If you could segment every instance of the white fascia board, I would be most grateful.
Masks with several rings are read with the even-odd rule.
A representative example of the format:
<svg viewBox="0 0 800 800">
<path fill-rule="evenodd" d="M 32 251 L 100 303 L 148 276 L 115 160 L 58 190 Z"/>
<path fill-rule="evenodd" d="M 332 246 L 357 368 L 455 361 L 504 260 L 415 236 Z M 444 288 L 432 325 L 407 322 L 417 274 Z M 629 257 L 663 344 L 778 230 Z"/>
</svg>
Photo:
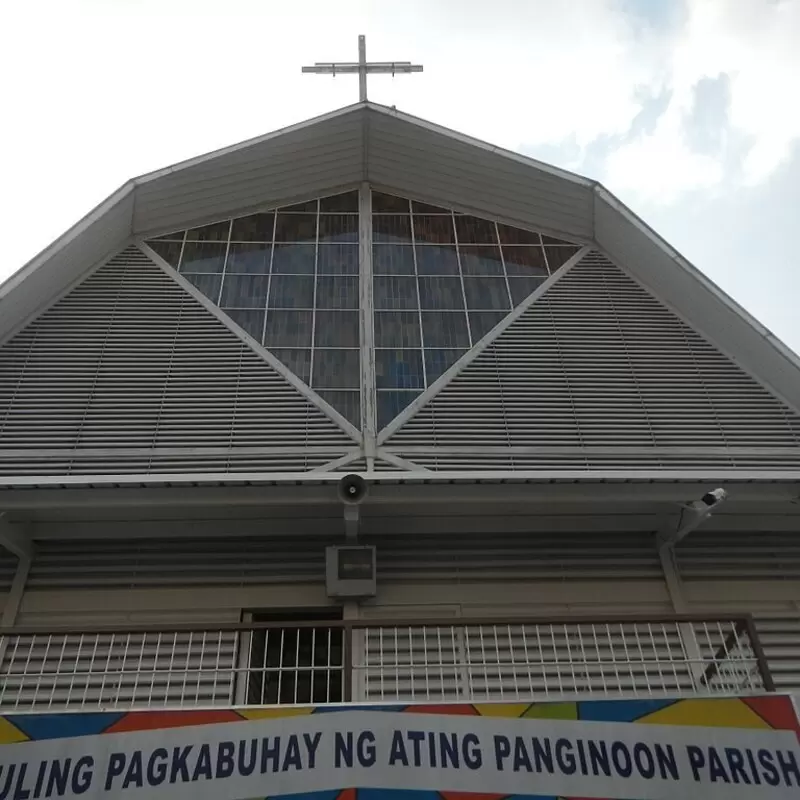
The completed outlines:
<svg viewBox="0 0 800 800">
<path fill-rule="evenodd" d="M 133 181 L 129 181 L 105 199 L 51 244 L 13 274 L 0 285 L 0 302 L 31 274 L 51 259 L 67 246 L 90 231 L 91 226 L 98 222 L 111 210 L 120 203 L 134 191 Z M 131 206 L 131 221 L 133 214 L 133 206 Z"/>
<path fill-rule="evenodd" d="M 505 485 L 535 483 L 560 484 L 610 484 L 628 483 L 640 485 L 645 496 L 647 485 L 656 483 L 715 484 L 779 484 L 786 487 L 787 499 L 797 499 L 800 470 L 768 470 L 750 469 L 610 470 L 540 470 L 496 471 L 490 470 L 433 472 L 427 471 L 359 472 L 372 483 L 403 484 L 500 484 Z M 240 472 L 192 473 L 95 474 L 75 474 L 7 477 L 0 479 L 0 488 L 83 488 L 96 489 L 129 487 L 134 488 L 153 488 L 186 487 L 282 485 L 290 486 L 335 484 L 343 478 L 342 472 Z M 17 504 L 8 501 L 7 496 L 0 492 L 0 508 L 14 508 Z M 98 500 L 104 494 L 100 490 Z"/>
<path fill-rule="evenodd" d="M 800 412 L 800 357 L 668 243 L 630 209 L 602 185 L 597 184 L 595 191 L 596 201 L 602 201 L 634 227 L 646 243 L 661 253 L 695 285 L 699 292 L 706 292 L 708 297 L 722 306 L 740 327 L 739 331 L 731 330 L 730 325 L 709 325 L 708 316 L 687 311 L 687 292 L 675 289 L 674 298 L 666 296 L 653 285 L 653 281 L 641 270 L 641 265 L 647 258 L 628 263 L 615 252 L 615 248 L 595 210 L 595 240 L 614 262 L 629 272 L 672 309 L 676 314 L 702 333 L 721 350 L 790 407 Z M 742 355 L 742 343 L 736 340 L 742 334 L 751 339 L 749 357 Z M 666 282 L 674 282 L 675 272 L 664 272 L 658 276 Z M 768 364 L 770 356 L 783 362 L 783 369 L 775 370 L 775 364 Z M 760 358 L 752 349 L 753 344 L 759 349 L 765 348 L 767 358 Z"/>
<path fill-rule="evenodd" d="M 470 136 L 405 113 L 393 108 L 369 102 L 364 106 L 372 111 L 410 124 L 487 152 L 492 153 L 529 168 L 537 169 L 542 172 L 579 185 L 590 188 L 595 186 L 597 182 L 590 179 L 500 147 Z"/>
<path fill-rule="evenodd" d="M 365 103 L 357 103 L 313 118 L 302 122 L 289 126 L 204 154 L 134 178 L 132 182 L 136 186 L 156 180 L 161 177 L 208 162 L 222 156 L 228 155 L 269 141 L 294 132 L 300 131 L 318 124 L 347 115 L 365 107 Z"/>
</svg>

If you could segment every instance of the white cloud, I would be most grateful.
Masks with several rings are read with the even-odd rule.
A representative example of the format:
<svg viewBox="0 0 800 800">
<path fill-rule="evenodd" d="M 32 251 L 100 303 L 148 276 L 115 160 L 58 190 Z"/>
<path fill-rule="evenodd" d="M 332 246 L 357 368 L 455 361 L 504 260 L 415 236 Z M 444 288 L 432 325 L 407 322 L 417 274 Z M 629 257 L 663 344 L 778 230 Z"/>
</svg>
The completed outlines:
<svg viewBox="0 0 800 800">
<path fill-rule="evenodd" d="M 800 105 L 795 101 L 800 85 L 800 3 L 790 0 L 769 3 L 764 0 L 692 0 L 688 3 L 686 19 L 669 52 L 669 75 L 667 84 L 672 94 L 669 105 L 652 132 L 638 136 L 622 146 L 608 160 L 605 178 L 612 187 L 631 191 L 645 198 L 671 202 L 686 190 L 715 188 L 725 183 L 759 184 L 771 175 L 789 156 L 793 143 L 800 139 Z M 717 154 L 697 154 L 688 142 L 684 125 L 694 101 L 694 90 L 702 79 L 726 75 L 730 100 L 727 120 L 720 120 L 730 137 L 743 144 L 740 164 L 727 164 L 733 155 L 725 145 L 725 136 Z"/>
<path fill-rule="evenodd" d="M 609 182 L 616 189 L 633 189 L 641 200 L 656 203 L 672 203 L 687 191 L 714 188 L 724 179 L 723 165 L 717 160 L 706 155 L 691 152 L 683 142 L 680 130 L 676 130 L 674 125 L 659 125 L 658 130 L 652 135 L 642 137 L 610 154 L 606 162 L 606 169 Z"/>
</svg>

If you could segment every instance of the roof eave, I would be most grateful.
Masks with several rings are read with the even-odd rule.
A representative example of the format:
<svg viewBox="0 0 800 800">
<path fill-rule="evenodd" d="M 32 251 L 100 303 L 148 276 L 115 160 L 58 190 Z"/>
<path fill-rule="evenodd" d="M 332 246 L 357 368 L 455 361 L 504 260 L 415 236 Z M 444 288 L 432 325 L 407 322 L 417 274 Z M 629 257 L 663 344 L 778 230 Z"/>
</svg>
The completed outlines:
<svg viewBox="0 0 800 800">
<path fill-rule="evenodd" d="M 787 381 L 761 359 L 743 358 L 741 352 L 729 344 L 730 331 L 719 331 L 705 319 L 685 313 L 686 303 L 672 302 L 658 287 L 654 288 L 656 295 L 679 315 L 704 334 L 720 349 L 758 380 L 790 407 L 800 412 L 800 357 L 771 331 L 754 317 L 672 246 L 626 205 L 603 185 L 598 183 L 595 188 L 595 195 L 608 203 L 620 215 L 631 224 L 646 241 L 681 269 L 688 279 L 696 285 L 699 292 L 706 292 L 727 311 L 729 320 L 734 321 L 741 329 L 738 333 L 751 333 L 770 351 L 779 357 L 791 375 Z M 651 287 L 651 282 L 642 272 L 643 259 L 636 265 L 621 263 L 623 267 L 629 270 L 646 286 Z M 595 237 L 597 244 L 619 263 L 620 259 L 605 243 L 595 221 Z"/>
</svg>

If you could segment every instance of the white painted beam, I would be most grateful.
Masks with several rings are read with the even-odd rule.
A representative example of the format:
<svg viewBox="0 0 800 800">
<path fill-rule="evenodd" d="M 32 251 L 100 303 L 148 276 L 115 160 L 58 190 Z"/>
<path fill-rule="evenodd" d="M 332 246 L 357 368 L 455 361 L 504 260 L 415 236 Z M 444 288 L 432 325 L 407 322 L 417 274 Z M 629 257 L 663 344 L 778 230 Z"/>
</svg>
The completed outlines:
<svg viewBox="0 0 800 800">
<path fill-rule="evenodd" d="M 16 571 L 6 598 L 0 623 L 0 628 L 8 628 L 13 626 L 16 622 L 27 582 L 28 577 L 32 563 L 32 557 L 19 557 Z M 7 643 L 5 639 L 0 643 L 0 649 L 4 649 Z M 0 664 L 3 660 L 3 653 L 0 651 Z"/>
<path fill-rule="evenodd" d="M 472 477 L 464 473 L 385 473 L 361 473 L 370 486 L 370 494 L 365 504 L 368 509 L 383 504 L 454 504 L 458 505 L 491 504 L 530 506 L 564 501 L 575 505 L 633 503 L 684 503 L 700 497 L 716 479 L 693 481 L 684 473 L 684 480 L 656 482 L 657 477 L 640 474 L 637 482 L 626 482 L 620 477 L 617 482 L 583 481 L 573 475 L 571 482 L 563 472 L 556 481 L 550 472 L 548 480 L 525 482 L 525 473 L 511 474 L 498 473 Z M 144 476 L 127 487 L 92 488 L 94 481 L 83 476 L 84 486 L 3 491 L 2 500 L 4 508 L 18 510 L 132 508 L 258 506 L 293 505 L 304 506 L 328 504 L 335 508 L 338 503 L 336 487 L 342 477 L 341 473 L 303 473 L 284 483 L 276 476 L 258 475 L 263 484 L 249 485 L 252 475 L 225 476 L 231 485 L 214 486 L 211 476 L 202 476 L 203 484 L 182 487 L 178 476 Z M 729 479 L 726 483 L 733 504 L 787 503 L 797 498 L 797 483 L 733 483 Z M 127 476 L 118 476 L 123 485 Z"/>
</svg>

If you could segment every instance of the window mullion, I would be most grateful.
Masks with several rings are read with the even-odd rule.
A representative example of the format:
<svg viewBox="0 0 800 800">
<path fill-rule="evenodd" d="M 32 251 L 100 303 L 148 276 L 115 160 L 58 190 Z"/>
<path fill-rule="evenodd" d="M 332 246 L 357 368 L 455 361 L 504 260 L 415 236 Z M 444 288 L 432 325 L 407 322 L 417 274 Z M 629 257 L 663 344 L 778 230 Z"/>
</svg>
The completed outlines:
<svg viewBox="0 0 800 800">
<path fill-rule="evenodd" d="M 376 405 L 375 360 L 373 314 L 372 222 L 371 190 L 368 182 L 363 182 L 359 189 L 359 286 L 361 370 L 361 411 L 363 443 L 368 472 L 373 470 L 376 450 Z"/>
</svg>

